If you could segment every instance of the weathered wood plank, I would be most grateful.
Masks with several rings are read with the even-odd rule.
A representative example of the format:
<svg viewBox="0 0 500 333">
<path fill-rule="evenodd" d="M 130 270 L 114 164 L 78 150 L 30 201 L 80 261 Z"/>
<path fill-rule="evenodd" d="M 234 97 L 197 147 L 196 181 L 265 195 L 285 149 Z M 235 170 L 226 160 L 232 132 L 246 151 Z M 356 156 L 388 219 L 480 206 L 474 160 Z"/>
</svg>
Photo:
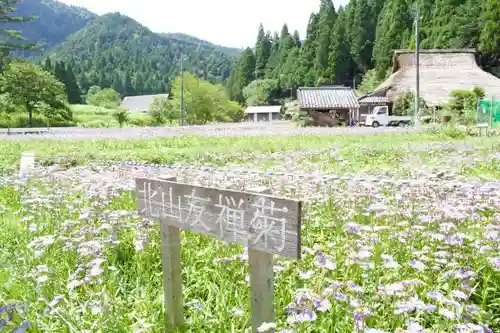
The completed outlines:
<svg viewBox="0 0 500 333">
<path fill-rule="evenodd" d="M 275 322 L 274 300 L 274 259 L 272 254 L 253 249 L 248 249 L 248 256 L 250 285 L 252 320 L 252 332 L 257 333 L 260 326 L 264 323 L 271 323 Z M 263 187 L 249 189 L 250 193 L 270 194 L 270 189 Z M 273 329 L 264 332 L 269 333 L 274 331 Z"/>
<path fill-rule="evenodd" d="M 181 238 L 180 229 L 176 227 L 168 225 L 160 220 L 160 229 L 162 260 L 165 311 L 168 326 L 170 330 L 180 327 L 184 324 L 184 308 L 182 290 L 181 263 Z M 163 177 L 160 179 L 171 181 L 175 181 L 176 177 Z"/>
<path fill-rule="evenodd" d="M 229 243 L 237 243 L 246 246 L 250 249 L 254 249 L 300 260 L 301 246 L 300 234 L 301 226 L 301 201 L 284 199 L 262 194 L 256 194 L 211 188 L 194 186 L 161 180 L 138 178 L 136 184 L 138 203 L 138 209 L 141 216 L 157 219 L 171 226 L 193 231 L 212 236 Z"/>
</svg>

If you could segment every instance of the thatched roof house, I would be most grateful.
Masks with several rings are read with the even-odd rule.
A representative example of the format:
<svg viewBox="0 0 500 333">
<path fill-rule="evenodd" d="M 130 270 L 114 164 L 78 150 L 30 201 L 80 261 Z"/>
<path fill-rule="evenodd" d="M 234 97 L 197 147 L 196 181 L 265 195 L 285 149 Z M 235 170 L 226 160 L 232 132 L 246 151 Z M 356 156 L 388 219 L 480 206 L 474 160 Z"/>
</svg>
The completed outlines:
<svg viewBox="0 0 500 333">
<path fill-rule="evenodd" d="M 446 49 L 440 50 L 431 49 L 421 50 L 420 59 L 420 87 L 421 97 L 430 105 L 441 105 L 449 101 L 451 90 L 471 90 L 475 87 L 483 88 L 487 97 L 495 96 L 500 97 L 500 79 L 484 71 L 476 64 L 475 49 Z M 392 75 L 375 90 L 378 91 L 385 91 L 385 95 L 391 100 L 404 91 L 414 91 L 416 82 L 415 56 L 414 50 L 396 50 L 394 53 Z"/>
</svg>

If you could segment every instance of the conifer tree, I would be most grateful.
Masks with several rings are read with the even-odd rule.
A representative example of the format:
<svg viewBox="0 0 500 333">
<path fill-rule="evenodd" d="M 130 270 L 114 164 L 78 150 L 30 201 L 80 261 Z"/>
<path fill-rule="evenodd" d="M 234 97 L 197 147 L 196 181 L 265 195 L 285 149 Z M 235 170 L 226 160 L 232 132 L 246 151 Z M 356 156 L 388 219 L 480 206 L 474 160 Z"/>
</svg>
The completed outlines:
<svg viewBox="0 0 500 333">
<path fill-rule="evenodd" d="M 77 104 L 81 103 L 81 97 L 82 93 L 75 76 L 72 68 L 71 64 L 66 65 L 65 74 L 65 84 L 66 92 L 68 97 L 68 101 L 72 104 Z"/>
<path fill-rule="evenodd" d="M 500 6 L 497 0 L 486 0 L 486 1 L 481 17 L 481 26 L 482 28 L 480 36 L 480 49 L 485 52 L 487 52 L 494 55 L 498 58 L 500 58 Z"/>
<path fill-rule="evenodd" d="M 263 78 L 265 74 L 265 69 L 270 55 L 271 49 L 271 42 L 269 38 L 269 35 L 265 33 L 264 28 L 262 24 L 260 24 L 258 34 L 257 40 L 255 48 L 256 68 L 257 78 Z"/>
</svg>

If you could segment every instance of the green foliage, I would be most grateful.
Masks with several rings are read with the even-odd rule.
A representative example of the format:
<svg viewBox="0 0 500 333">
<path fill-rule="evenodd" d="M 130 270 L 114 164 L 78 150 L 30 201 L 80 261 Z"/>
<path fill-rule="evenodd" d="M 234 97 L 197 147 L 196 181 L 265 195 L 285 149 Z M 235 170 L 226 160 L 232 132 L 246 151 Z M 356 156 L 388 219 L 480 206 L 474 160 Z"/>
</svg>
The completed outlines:
<svg viewBox="0 0 500 333">
<path fill-rule="evenodd" d="M 234 68 L 231 72 L 228 82 L 228 86 L 230 98 L 241 103 L 245 102 L 244 101 L 243 89 L 254 80 L 255 76 L 256 60 L 252 50 L 250 48 L 246 48 L 242 55 L 238 60 Z"/>
<path fill-rule="evenodd" d="M 289 119 L 290 120 L 298 126 L 300 127 L 304 127 L 312 125 L 313 121 L 306 111 L 301 110 L 299 103 L 297 101 L 293 101 L 285 104 L 284 109 L 285 115 L 285 119 Z"/>
<path fill-rule="evenodd" d="M 32 124 L 32 117 L 35 112 L 43 114 L 48 119 L 55 119 L 72 120 L 72 115 L 67 103 L 67 97 L 64 90 L 64 85 L 58 81 L 53 75 L 45 71 L 40 67 L 33 64 L 22 61 L 16 61 L 8 64 L 4 71 L 0 77 L 0 94 L 5 94 L 12 104 L 25 110 L 28 114 L 29 123 Z"/>
<path fill-rule="evenodd" d="M 413 116 L 415 108 L 415 93 L 412 91 L 406 91 L 395 99 L 393 107 L 393 111 L 394 115 L 401 116 Z M 419 116 L 423 116 L 425 114 L 428 107 L 426 102 L 421 96 L 419 100 L 420 104 L 420 111 Z"/>
<path fill-rule="evenodd" d="M 264 77 L 267 63 L 270 56 L 271 48 L 272 47 L 271 42 L 270 35 L 265 33 L 264 28 L 262 24 L 260 24 L 259 29 L 256 45 L 255 51 L 256 63 L 256 79 L 260 79 Z"/>
<path fill-rule="evenodd" d="M 121 108 L 117 108 L 119 109 L 114 110 L 112 115 L 119 124 L 120 128 L 121 127 L 129 121 L 130 117 L 128 110 Z"/>
<path fill-rule="evenodd" d="M 480 38 L 480 48 L 482 51 L 498 55 L 500 54 L 500 6 L 497 0 L 485 0 L 484 10 L 483 10 L 481 18 L 481 26 L 482 26 Z"/>
<path fill-rule="evenodd" d="M 0 21 L 2 29 L 0 29 L 0 71 L 3 66 L 4 60 L 9 54 L 9 52 L 17 50 L 29 50 L 34 48 L 38 44 L 23 42 L 27 39 L 21 35 L 20 31 L 22 27 L 20 24 L 28 21 L 32 21 L 35 17 L 19 16 L 15 16 L 11 14 L 16 10 L 16 6 L 19 4 L 19 0 L 2 0 L 0 3 Z"/>
<path fill-rule="evenodd" d="M 474 91 L 462 90 L 454 90 L 450 93 L 451 99 L 449 105 L 454 112 L 459 113 L 466 109 L 475 108 L 477 101 L 478 97 Z"/>
<path fill-rule="evenodd" d="M 367 94 L 374 91 L 383 81 L 383 80 L 378 77 L 376 69 L 372 69 L 367 71 L 367 72 L 364 76 L 359 87 L 358 86 L 359 91 L 363 94 Z"/>
<path fill-rule="evenodd" d="M 314 66 L 316 75 L 320 77 L 329 77 L 329 51 L 332 41 L 331 37 L 335 21 L 337 17 L 333 4 L 331 0 L 321 0 L 319 13 L 317 37 L 316 41 L 317 45 L 316 50 L 316 54 Z"/>
<path fill-rule="evenodd" d="M 68 101 L 72 104 L 80 104 L 82 101 L 82 92 L 76 78 L 72 68 L 71 64 L 65 64 L 64 62 L 60 61 L 55 62 L 55 64 L 52 68 L 52 61 L 47 57 L 43 63 L 43 69 L 55 75 L 58 80 L 64 84 L 66 93 L 68 97 Z"/>
<path fill-rule="evenodd" d="M 210 83 L 199 79 L 190 73 L 184 73 L 184 100 L 186 123 L 192 125 L 206 124 L 212 122 L 230 122 L 239 121 L 243 118 L 244 114 L 240 105 L 235 102 L 229 100 L 224 87 L 210 84 Z M 173 83 L 171 95 L 173 97 L 170 101 L 172 110 L 176 115 L 176 119 L 180 119 L 180 108 L 181 102 L 180 98 L 181 86 L 181 77 L 177 77 Z"/>
<path fill-rule="evenodd" d="M 95 85 L 90 87 L 89 88 L 87 92 L 86 97 L 85 99 L 87 100 L 101 91 L 101 87 Z"/>
<path fill-rule="evenodd" d="M 25 112 L 19 112 L 20 109 L 17 109 L 18 112 L 8 113 L 0 113 L 0 128 L 24 128 L 29 127 L 29 115 Z M 42 114 L 34 114 L 32 117 L 32 127 L 72 127 L 76 125 L 73 120 L 65 120 L 60 117 L 52 118 L 47 118 Z"/>
<path fill-rule="evenodd" d="M 394 49 L 415 48 L 415 12 L 416 0 L 351 0 L 345 8 L 340 6 L 336 13 L 330 0 L 321 0 L 318 12 L 311 14 L 304 42 L 299 42 L 295 33 L 292 37 L 285 24 L 279 37 L 275 31 L 272 38 L 260 25 L 255 50 L 256 65 L 254 69 L 260 79 L 264 67 L 266 78 L 278 80 L 279 98 L 284 99 L 288 94 L 288 89 L 303 86 L 316 86 L 334 84 L 350 86 L 354 78 L 364 77 L 359 90 L 363 93 L 370 93 L 392 72 L 392 61 Z M 420 0 L 421 18 L 421 28 L 420 35 L 422 48 L 479 48 L 480 34 L 482 37 L 482 48 L 485 52 L 484 69 L 498 75 L 500 66 L 500 60 L 498 48 L 498 31 L 499 23 L 497 0 Z M 241 91 L 245 85 L 241 83 L 241 66 L 246 68 L 245 73 L 252 74 L 250 56 L 245 54 L 246 60 L 239 59 L 229 83 L 229 90 L 233 99 L 243 103 Z M 267 51 L 270 42 L 269 57 Z"/>
<path fill-rule="evenodd" d="M 7 29 L 17 29 L 21 30 L 23 35 L 29 42 L 36 43 L 41 43 L 42 49 L 47 49 L 64 41 L 68 36 L 85 27 L 89 21 L 97 16 L 97 15 L 82 7 L 70 6 L 58 1 L 52 0 L 35 1 L 31 0 L 20 1 L 16 0 L 9 0 L 8 2 L 18 3 L 16 13 L 21 16 L 34 18 L 32 20 L 16 25 L 13 24 L 7 25 Z M 23 52 L 23 54 L 30 55 L 30 53 Z"/>
<path fill-rule="evenodd" d="M 180 35 L 168 35 L 156 34 L 132 19 L 117 13 L 103 15 L 91 20 L 85 28 L 69 36 L 67 40 L 50 50 L 49 54 L 52 58 L 72 64 L 72 68 L 81 86 L 84 79 L 86 86 L 98 85 L 104 88 L 112 87 L 123 96 L 164 93 L 169 90 L 170 82 L 179 73 L 181 53 L 185 55 L 184 67 L 188 71 L 192 72 L 201 78 L 205 73 L 209 81 L 215 82 L 223 80 L 228 77 L 232 64 L 232 58 L 224 53 L 221 48 L 209 43 L 190 38 L 184 38 Z"/>
<path fill-rule="evenodd" d="M 276 80 L 268 79 L 258 80 L 253 81 L 247 86 L 243 89 L 243 93 L 245 101 L 248 106 L 268 105 L 270 101 L 277 96 L 278 90 L 278 83 Z"/>
<path fill-rule="evenodd" d="M 0 94 L 0 114 L 4 114 L 3 113 L 7 114 L 12 113 L 16 111 L 16 107 L 12 102 L 11 97 L 10 99 L 10 94 L 6 93 L 2 93 L 4 94 Z"/>
<path fill-rule="evenodd" d="M 168 123 L 172 123 L 178 121 L 180 116 L 180 112 L 178 110 L 180 106 L 175 107 L 169 99 L 164 97 L 155 98 L 150 106 L 149 114 L 153 120 L 154 125 L 162 125 Z"/>
<path fill-rule="evenodd" d="M 87 104 L 98 106 L 111 109 L 117 108 L 120 104 L 121 99 L 118 93 L 114 90 L 110 88 L 106 88 L 101 90 L 98 90 L 94 88 L 91 95 L 87 95 Z"/>
<path fill-rule="evenodd" d="M 475 87 L 472 91 L 464 90 L 455 90 L 450 93 L 451 99 L 446 107 L 447 108 L 447 112 L 459 122 L 467 125 L 475 123 L 477 120 L 477 103 L 479 99 L 483 98 L 485 94 L 483 89 L 479 87 Z"/>
<path fill-rule="evenodd" d="M 335 25 L 332 32 L 332 43 L 329 52 L 329 69 L 328 73 L 330 77 L 330 81 L 341 85 L 350 82 L 352 74 L 355 70 L 356 64 L 349 49 L 347 25 L 348 25 L 347 16 L 347 12 L 342 10 L 339 14 Z"/>
</svg>

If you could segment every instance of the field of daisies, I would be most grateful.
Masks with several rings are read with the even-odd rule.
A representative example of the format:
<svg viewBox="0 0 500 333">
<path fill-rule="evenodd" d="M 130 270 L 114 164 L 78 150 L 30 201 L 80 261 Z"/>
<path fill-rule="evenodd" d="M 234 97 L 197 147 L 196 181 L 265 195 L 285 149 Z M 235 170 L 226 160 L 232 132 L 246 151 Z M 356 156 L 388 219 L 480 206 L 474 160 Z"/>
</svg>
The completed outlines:
<svg viewBox="0 0 500 333">
<path fill-rule="evenodd" d="M 500 141 L 498 137 L 478 138 L 443 131 L 361 135 L 222 138 L 182 137 L 144 140 L 52 141 L 30 140 L 0 142 L 0 332 L 164 332 L 166 327 L 164 313 L 159 224 L 137 216 L 134 189 L 135 177 L 169 175 L 191 184 L 243 190 L 260 185 L 268 186 L 275 195 L 303 200 L 303 259 L 296 261 L 275 257 L 275 323 L 268 323 L 278 332 L 354 332 L 358 333 L 393 332 L 500 332 Z M 184 231 L 182 248 L 183 278 L 186 326 L 178 332 L 251 332 L 247 251 L 242 247 L 225 245 L 213 239 Z M 20 178 L 17 172 L 22 151 L 35 151 L 37 162 L 29 176 Z"/>
</svg>

